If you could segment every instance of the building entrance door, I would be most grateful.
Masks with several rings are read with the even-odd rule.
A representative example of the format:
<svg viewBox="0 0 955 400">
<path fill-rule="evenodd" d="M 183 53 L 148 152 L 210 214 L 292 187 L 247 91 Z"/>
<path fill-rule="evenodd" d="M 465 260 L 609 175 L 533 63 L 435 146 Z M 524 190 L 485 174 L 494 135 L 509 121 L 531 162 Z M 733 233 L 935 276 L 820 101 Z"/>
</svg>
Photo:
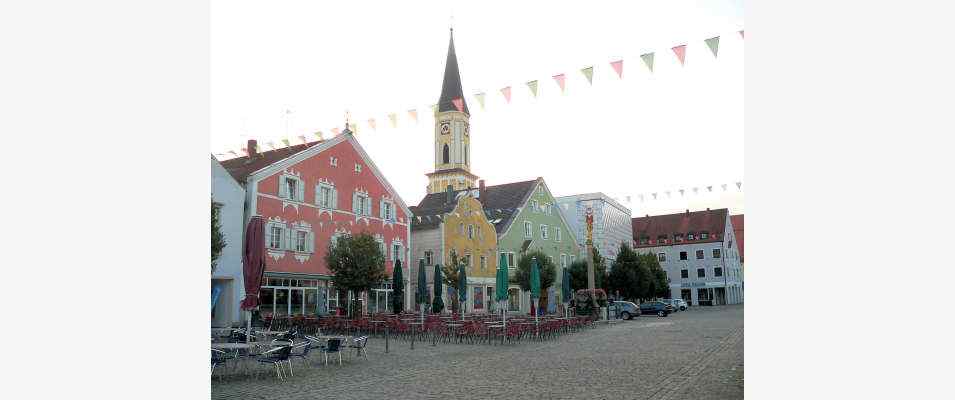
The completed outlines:
<svg viewBox="0 0 955 400">
<path fill-rule="evenodd" d="M 692 300 L 692 294 L 691 289 L 681 289 L 681 297 L 687 304 L 688 305 L 693 305 Z"/>
<path fill-rule="evenodd" d="M 715 296 L 716 304 L 721 305 L 725 305 L 727 304 L 726 293 L 726 289 L 724 288 L 715 288 Z"/>
</svg>

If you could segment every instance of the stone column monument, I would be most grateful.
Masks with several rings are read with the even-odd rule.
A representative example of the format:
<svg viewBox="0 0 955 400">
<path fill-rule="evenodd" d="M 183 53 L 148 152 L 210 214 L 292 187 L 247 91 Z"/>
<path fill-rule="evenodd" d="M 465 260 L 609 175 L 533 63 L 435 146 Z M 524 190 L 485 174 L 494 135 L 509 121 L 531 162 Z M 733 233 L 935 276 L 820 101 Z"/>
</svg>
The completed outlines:
<svg viewBox="0 0 955 400">
<path fill-rule="evenodd" d="M 593 211 L 592 207 L 588 207 L 586 211 L 586 227 L 587 231 L 586 242 L 586 255 L 588 282 L 588 287 L 592 295 L 592 304 L 594 312 L 599 310 L 595 294 L 595 267 L 593 263 L 593 242 L 592 238 L 593 232 Z"/>
</svg>

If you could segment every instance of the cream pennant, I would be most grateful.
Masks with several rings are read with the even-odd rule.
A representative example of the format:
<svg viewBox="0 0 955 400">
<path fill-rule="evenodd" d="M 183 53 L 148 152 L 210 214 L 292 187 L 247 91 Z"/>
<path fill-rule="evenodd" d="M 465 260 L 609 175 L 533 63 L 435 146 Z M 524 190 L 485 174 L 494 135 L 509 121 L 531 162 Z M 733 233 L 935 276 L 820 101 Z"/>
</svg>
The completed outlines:
<svg viewBox="0 0 955 400">
<path fill-rule="evenodd" d="M 534 98 L 536 98 L 538 94 L 538 82 L 537 80 L 533 80 L 526 83 L 532 93 Z"/>
<path fill-rule="evenodd" d="M 502 94 L 505 98 L 507 103 L 509 104 L 511 100 L 511 88 L 512 87 L 508 86 L 507 87 L 500 89 Z"/>
<path fill-rule="evenodd" d="M 622 79 L 623 65 L 623 60 L 619 60 L 610 63 L 614 70 L 618 75 L 618 78 Z"/>
<path fill-rule="evenodd" d="M 646 53 L 640 56 L 651 73 L 653 72 L 654 56 L 654 52 L 649 52 L 651 53 Z"/>
<path fill-rule="evenodd" d="M 680 46 L 676 46 L 671 49 L 674 53 L 680 62 L 682 67 L 683 66 L 685 65 L 685 57 L 686 45 L 678 45 Z"/>
<path fill-rule="evenodd" d="M 580 70 L 583 75 L 587 78 L 588 82 L 588 83 L 592 85 L 593 70 L 593 66 L 589 66 L 591 67 L 587 67 Z"/>
<path fill-rule="evenodd" d="M 485 95 L 487 95 L 483 92 L 479 92 L 481 93 L 477 93 L 474 95 L 483 111 L 485 108 Z"/>
<path fill-rule="evenodd" d="M 727 190 L 727 184 L 721 184 L 722 190 L 725 191 Z"/>
<path fill-rule="evenodd" d="M 736 182 L 736 186 L 741 190 L 741 188 L 742 182 Z"/>
<path fill-rule="evenodd" d="M 705 40 L 706 45 L 707 45 L 713 54 L 715 59 L 717 56 L 719 44 L 719 36 L 715 36 L 717 37 L 710 38 Z"/>
<path fill-rule="evenodd" d="M 286 147 L 290 147 L 290 140 L 288 138 L 284 138 L 280 140 Z"/>
<path fill-rule="evenodd" d="M 408 112 L 409 116 L 413 119 L 416 124 L 418 123 L 418 119 L 417 110 L 415 109 L 409 109 Z"/>
<path fill-rule="evenodd" d="M 681 196 L 682 197 L 683 197 L 685 189 L 684 191 L 684 189 L 680 189 L 679 192 Z"/>
<path fill-rule="evenodd" d="M 276 148 L 275 143 L 271 141 L 267 143 L 272 149 L 273 150 L 277 149 Z"/>
<path fill-rule="evenodd" d="M 745 38 L 744 35 L 744 30 L 739 30 L 741 31 L 738 31 L 741 37 L 742 38 L 744 39 Z"/>
<path fill-rule="evenodd" d="M 714 187 L 711 186 L 707 186 L 707 190 L 710 192 L 712 192 L 712 188 Z"/>
<path fill-rule="evenodd" d="M 376 123 L 374 118 L 371 118 L 367 121 L 369 126 L 374 130 L 376 130 Z"/>
<path fill-rule="evenodd" d="M 561 93 L 565 93 L 565 78 L 566 80 L 565 74 L 561 73 L 562 74 L 554 75 L 553 78 L 557 83 L 561 89 Z"/>
<path fill-rule="evenodd" d="M 324 140 L 323 137 L 323 132 L 321 131 L 316 131 L 314 134 L 317 138 L 320 141 Z"/>
<path fill-rule="evenodd" d="M 392 128 L 396 128 L 397 126 L 397 114 L 395 113 L 389 113 L 388 116 L 391 123 Z"/>
<path fill-rule="evenodd" d="M 357 134 L 359 131 L 359 126 L 357 122 L 347 123 L 348 128 L 353 134 Z"/>
</svg>

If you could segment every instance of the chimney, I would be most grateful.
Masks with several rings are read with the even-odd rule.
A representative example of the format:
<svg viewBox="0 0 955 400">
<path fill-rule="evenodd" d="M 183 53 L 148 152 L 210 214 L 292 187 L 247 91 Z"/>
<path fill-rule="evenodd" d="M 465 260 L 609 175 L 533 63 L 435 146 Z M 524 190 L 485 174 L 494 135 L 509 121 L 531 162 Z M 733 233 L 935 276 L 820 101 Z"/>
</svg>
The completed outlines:
<svg viewBox="0 0 955 400">
<path fill-rule="evenodd" d="M 708 213 L 710 210 L 710 208 L 707 207 L 706 210 Z"/>
<path fill-rule="evenodd" d="M 686 209 L 686 216 L 688 216 L 690 212 L 688 211 L 690 210 Z"/>
<path fill-rule="evenodd" d="M 257 141 L 254 139 L 249 139 L 247 143 L 247 151 L 250 159 L 254 157 L 257 153 Z"/>
<path fill-rule="evenodd" d="M 485 198 L 485 192 L 486 188 L 485 186 L 485 182 L 483 179 L 479 180 L 479 198 L 482 199 L 482 203 Z"/>
<path fill-rule="evenodd" d="M 448 185 L 446 189 L 446 204 L 451 204 L 453 201 L 453 192 L 452 185 Z"/>
</svg>

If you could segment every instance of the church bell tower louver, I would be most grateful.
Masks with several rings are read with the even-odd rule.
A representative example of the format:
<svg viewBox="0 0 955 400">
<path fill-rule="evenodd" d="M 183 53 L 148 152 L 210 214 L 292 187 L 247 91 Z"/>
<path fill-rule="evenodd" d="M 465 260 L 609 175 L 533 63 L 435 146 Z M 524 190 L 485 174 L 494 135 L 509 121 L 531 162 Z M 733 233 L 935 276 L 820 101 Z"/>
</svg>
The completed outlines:
<svg viewBox="0 0 955 400">
<path fill-rule="evenodd" d="M 428 193 L 444 192 L 449 185 L 455 191 L 474 187 L 478 177 L 470 172 L 470 164 L 471 158 L 470 149 L 469 110 L 463 92 L 455 50 L 452 29 L 443 80 L 442 89 L 435 114 L 434 138 L 434 172 L 426 174 L 429 178 Z"/>
</svg>

